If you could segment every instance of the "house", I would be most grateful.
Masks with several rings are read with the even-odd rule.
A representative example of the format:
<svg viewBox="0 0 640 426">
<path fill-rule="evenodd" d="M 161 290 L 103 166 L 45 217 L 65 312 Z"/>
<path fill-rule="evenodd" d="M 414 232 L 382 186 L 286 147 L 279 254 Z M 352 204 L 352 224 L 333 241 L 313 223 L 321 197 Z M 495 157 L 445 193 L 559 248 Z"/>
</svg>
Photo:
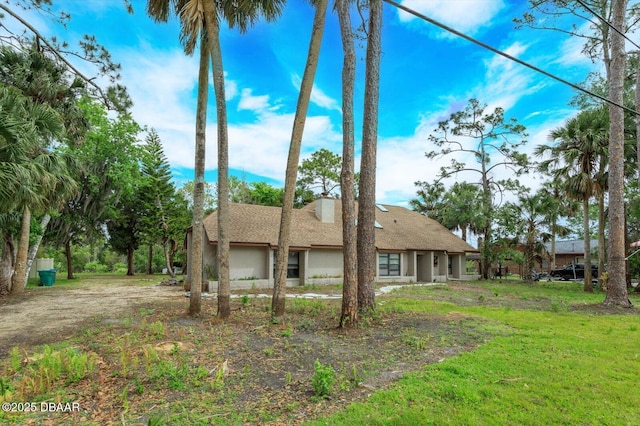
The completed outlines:
<svg viewBox="0 0 640 426">
<path fill-rule="evenodd" d="M 555 246 L 555 258 L 556 268 L 560 268 L 573 263 L 584 263 L 584 240 L 567 240 L 565 241 L 556 241 Z M 598 245 L 598 239 L 592 239 L 590 241 L 591 253 L 597 253 Z M 545 246 L 549 254 L 551 253 L 551 243 L 545 243 Z M 547 270 L 548 264 L 546 260 L 543 264 L 543 269 Z M 597 262 L 597 256 L 596 258 L 596 264 Z"/>
<path fill-rule="evenodd" d="M 377 282 L 430 282 L 474 278 L 466 273 L 466 253 L 473 253 L 478 251 L 456 236 L 436 221 L 402 207 L 377 204 L 376 215 L 376 241 L 377 257 L 376 278 Z M 321 198 L 301 209 L 294 209 L 292 217 L 292 231 L 288 264 L 288 286 L 315 284 L 330 284 L 342 282 L 343 266 L 341 200 Z M 232 289 L 262 288 L 273 287 L 275 263 L 280 224 L 281 208 L 277 207 L 230 203 L 230 273 Z M 210 289 L 215 291 L 214 285 L 216 276 L 217 216 L 215 212 L 204 219 L 205 238 L 206 244 L 203 251 L 203 280 L 210 280 Z M 194 260 L 191 255 L 191 231 L 187 234 L 188 272 L 193 269 L 189 266 Z"/>
</svg>

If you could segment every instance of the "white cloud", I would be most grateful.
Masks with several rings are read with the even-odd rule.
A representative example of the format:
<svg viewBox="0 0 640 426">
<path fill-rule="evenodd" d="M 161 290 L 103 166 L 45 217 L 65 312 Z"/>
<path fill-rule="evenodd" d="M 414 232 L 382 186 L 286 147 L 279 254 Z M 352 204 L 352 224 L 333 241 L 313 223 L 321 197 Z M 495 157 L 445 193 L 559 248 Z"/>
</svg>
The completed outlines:
<svg viewBox="0 0 640 426">
<path fill-rule="evenodd" d="M 267 95 L 253 96 L 251 89 L 246 88 L 241 91 L 241 96 L 240 100 L 238 104 L 238 110 L 249 110 L 257 112 L 261 112 L 265 111 L 269 109 L 269 96 Z"/>
<path fill-rule="evenodd" d="M 330 97 L 326 94 L 314 84 L 312 90 L 310 101 L 320 107 L 329 110 L 336 110 L 341 112 L 341 108 L 338 101 Z M 301 78 L 295 73 L 291 75 L 291 81 L 294 86 L 297 90 L 300 90 L 301 84 Z"/>
<path fill-rule="evenodd" d="M 471 33 L 475 32 L 478 28 L 488 25 L 492 20 L 504 6 L 503 0 L 432 0 L 428 1 L 422 0 L 403 0 L 401 4 L 420 13 L 454 28 L 459 31 Z M 416 19 L 414 15 L 409 14 L 403 11 L 399 11 L 399 17 L 400 21 L 406 22 Z"/>
</svg>

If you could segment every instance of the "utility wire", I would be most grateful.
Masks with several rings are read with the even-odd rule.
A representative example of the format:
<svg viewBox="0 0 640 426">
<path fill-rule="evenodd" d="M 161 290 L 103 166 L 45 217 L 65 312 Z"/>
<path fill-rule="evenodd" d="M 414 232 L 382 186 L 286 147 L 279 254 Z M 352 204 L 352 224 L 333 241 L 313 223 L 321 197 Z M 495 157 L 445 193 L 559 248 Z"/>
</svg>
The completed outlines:
<svg viewBox="0 0 640 426">
<path fill-rule="evenodd" d="M 603 23 L 612 29 L 632 44 L 640 51 L 640 46 L 632 40 L 628 38 L 626 34 L 622 32 L 602 16 L 596 12 L 581 0 L 575 0 L 583 7 L 589 12 L 596 17 Z"/>
<path fill-rule="evenodd" d="M 432 24 L 482 47 L 508 59 L 515 62 L 562 83 L 591 96 L 595 97 L 607 103 L 618 107 L 635 115 L 640 115 L 640 114 L 634 110 L 617 103 L 568 81 L 562 78 L 548 72 L 517 58 L 497 49 L 485 43 L 471 37 L 416 11 L 398 3 L 392 0 L 383 0 L 383 1 L 416 17 Z"/>
</svg>

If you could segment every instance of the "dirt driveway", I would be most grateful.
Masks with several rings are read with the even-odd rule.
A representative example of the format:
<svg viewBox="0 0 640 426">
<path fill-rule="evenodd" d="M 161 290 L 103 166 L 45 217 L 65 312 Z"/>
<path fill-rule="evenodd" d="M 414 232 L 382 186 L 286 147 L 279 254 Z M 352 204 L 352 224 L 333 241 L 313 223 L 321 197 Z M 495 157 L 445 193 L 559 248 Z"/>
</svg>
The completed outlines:
<svg viewBox="0 0 640 426">
<path fill-rule="evenodd" d="M 22 295 L 0 298 L 0 357 L 4 357 L 14 346 L 21 345 L 29 346 L 64 340 L 80 327 L 94 320 L 114 318 L 123 311 L 135 309 L 135 307 L 165 300 L 181 298 L 184 294 L 181 287 L 157 285 L 163 277 L 136 276 L 132 277 L 96 277 L 94 281 L 85 281 L 76 287 L 64 286 L 41 287 L 29 289 Z"/>
</svg>

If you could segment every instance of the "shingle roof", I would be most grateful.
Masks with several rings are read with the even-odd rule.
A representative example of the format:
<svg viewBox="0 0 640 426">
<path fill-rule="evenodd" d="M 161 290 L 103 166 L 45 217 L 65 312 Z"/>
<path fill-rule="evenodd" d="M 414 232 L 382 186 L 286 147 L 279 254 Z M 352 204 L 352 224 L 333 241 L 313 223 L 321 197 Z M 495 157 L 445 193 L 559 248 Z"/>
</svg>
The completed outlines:
<svg viewBox="0 0 640 426">
<path fill-rule="evenodd" d="M 555 250 L 556 254 L 584 254 L 584 240 L 568 240 L 564 241 L 556 241 Z M 590 242 L 590 246 L 592 250 L 598 247 L 598 240 L 593 238 Z M 551 243 L 545 243 L 545 247 L 549 252 L 551 249 Z"/>
<path fill-rule="evenodd" d="M 387 213 L 376 208 L 376 220 L 383 228 L 376 230 L 376 247 L 380 250 L 433 250 L 457 253 L 478 251 L 436 221 L 402 207 L 386 205 Z M 277 246 L 280 222 L 281 208 L 264 206 L 230 203 L 230 244 L 247 245 L 264 245 Z M 323 246 L 342 247 L 341 200 L 334 200 L 334 223 L 322 223 L 315 215 L 316 201 L 300 209 L 294 209 L 292 216 L 292 229 L 290 246 L 304 248 Z M 210 243 L 217 242 L 217 215 L 215 211 L 204 220 L 204 227 Z"/>
</svg>

